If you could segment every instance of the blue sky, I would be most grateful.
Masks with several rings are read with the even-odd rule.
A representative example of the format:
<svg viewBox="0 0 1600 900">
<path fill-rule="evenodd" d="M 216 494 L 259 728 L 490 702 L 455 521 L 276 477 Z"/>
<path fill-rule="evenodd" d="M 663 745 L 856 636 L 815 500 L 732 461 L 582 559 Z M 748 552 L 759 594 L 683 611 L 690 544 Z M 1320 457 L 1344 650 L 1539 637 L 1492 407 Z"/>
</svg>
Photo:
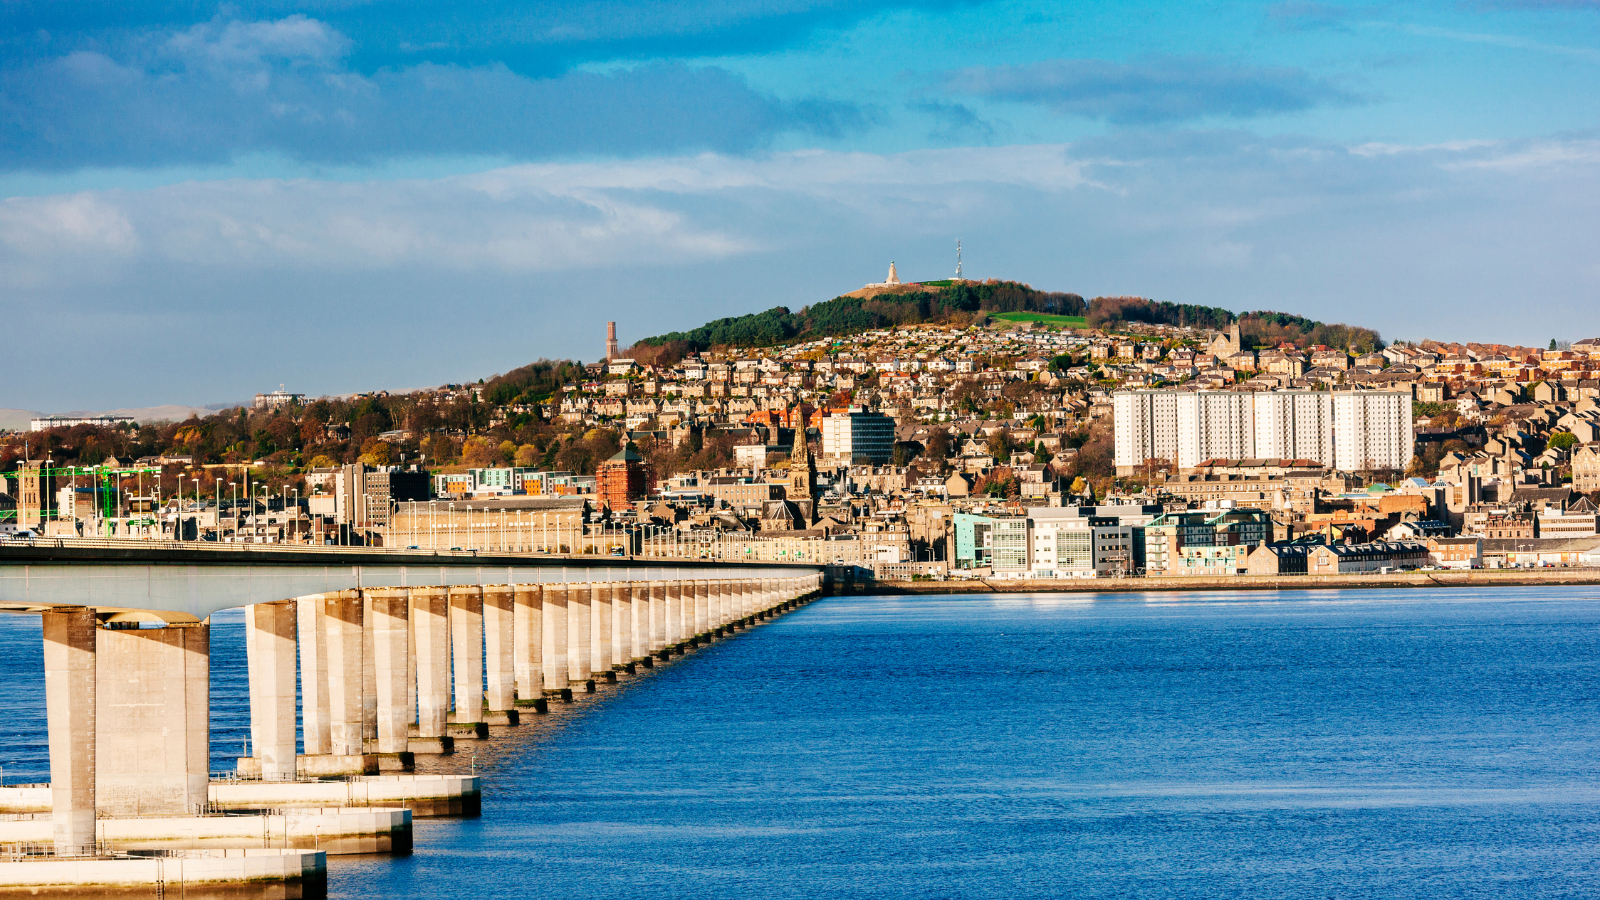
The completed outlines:
<svg viewBox="0 0 1600 900">
<path fill-rule="evenodd" d="M 969 276 L 1017 278 L 1043 288 L 1284 311 L 1377 327 L 1386 337 L 1537 342 L 1600 336 L 1596 215 L 1600 210 L 1600 1 L 1548 0 L 1419 3 L 1174 3 L 888 2 L 531 3 L 11 2 L 0 8 L 0 282 L 21 364 L 0 386 L 0 406 L 47 410 L 236 400 L 281 383 L 313 393 L 408 388 L 493 374 L 540 356 L 596 358 L 608 318 L 626 340 L 775 305 L 804 306 L 880 278 L 891 258 L 908 277 L 949 276 L 955 239 L 963 239 Z"/>
</svg>

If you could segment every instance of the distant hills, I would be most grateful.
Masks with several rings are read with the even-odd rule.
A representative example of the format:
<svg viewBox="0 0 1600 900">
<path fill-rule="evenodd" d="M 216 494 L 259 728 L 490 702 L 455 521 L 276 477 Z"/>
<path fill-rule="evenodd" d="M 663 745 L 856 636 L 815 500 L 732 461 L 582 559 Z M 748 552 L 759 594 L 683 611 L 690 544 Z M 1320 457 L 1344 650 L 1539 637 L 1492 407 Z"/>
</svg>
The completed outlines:
<svg viewBox="0 0 1600 900">
<path fill-rule="evenodd" d="M 1179 304 L 1136 297 L 1097 297 L 1089 301 L 1074 293 L 1040 291 L 1020 282 L 991 280 L 985 282 L 943 281 L 898 285 L 875 285 L 793 312 L 782 306 L 758 313 L 720 319 L 693 329 L 640 339 L 628 353 L 642 362 L 673 362 L 688 354 L 721 346 L 762 347 L 827 337 L 840 337 L 884 327 L 930 323 L 966 326 L 993 315 L 1026 313 L 1083 318 L 1088 328 L 1113 329 L 1133 323 L 1161 324 L 1222 329 L 1238 321 L 1244 346 L 1267 347 L 1291 342 L 1300 346 L 1323 344 L 1366 353 L 1384 346 L 1376 330 L 1342 324 L 1331 324 L 1288 313 L 1256 311 L 1237 314 L 1220 307 Z"/>
</svg>

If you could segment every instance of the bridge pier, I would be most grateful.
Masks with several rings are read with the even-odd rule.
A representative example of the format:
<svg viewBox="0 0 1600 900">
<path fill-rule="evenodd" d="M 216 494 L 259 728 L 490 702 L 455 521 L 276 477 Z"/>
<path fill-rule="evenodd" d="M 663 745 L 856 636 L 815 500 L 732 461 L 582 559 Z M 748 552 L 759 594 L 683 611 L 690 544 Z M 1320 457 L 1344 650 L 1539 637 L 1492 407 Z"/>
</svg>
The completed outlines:
<svg viewBox="0 0 1600 900">
<path fill-rule="evenodd" d="M 411 675 L 410 596 L 406 588 L 394 589 L 376 589 L 367 592 L 368 629 L 373 649 L 371 668 L 374 674 L 374 703 L 376 715 L 375 744 L 380 771 L 406 771 L 413 768 L 414 760 L 410 751 L 408 734 L 410 724 L 408 679 Z"/>
<path fill-rule="evenodd" d="M 672 581 L 664 584 L 664 613 L 665 617 L 663 641 L 664 645 L 663 658 L 670 656 L 672 652 L 680 649 L 682 640 L 681 627 L 681 613 L 682 597 L 681 582 Z"/>
<path fill-rule="evenodd" d="M 486 666 L 485 723 L 495 725 L 515 725 L 519 722 L 515 699 L 515 655 L 513 626 L 515 595 L 515 585 L 484 586 L 482 594 L 483 612 L 484 651 Z"/>
<path fill-rule="evenodd" d="M 671 583 L 679 594 L 677 625 L 677 643 L 681 652 L 694 644 L 695 601 L 694 588 L 692 581 L 677 580 Z"/>
<path fill-rule="evenodd" d="M 331 746 L 329 708 L 325 606 L 322 595 L 318 594 L 296 599 L 297 623 L 297 639 L 300 657 L 301 707 L 301 724 L 304 754 L 322 756 L 329 754 Z"/>
<path fill-rule="evenodd" d="M 574 692 L 593 693 L 594 683 L 590 676 L 593 651 L 592 644 L 592 612 L 594 588 L 592 584 L 583 583 L 568 586 L 567 618 L 568 630 L 568 673 L 569 685 Z"/>
<path fill-rule="evenodd" d="M 630 583 L 624 587 L 628 597 L 629 637 L 629 650 L 628 657 L 630 672 L 636 671 L 642 659 L 649 655 L 648 587 Z"/>
<path fill-rule="evenodd" d="M 246 645 L 249 685 L 252 753 L 264 781 L 293 781 L 296 775 L 296 693 L 297 605 L 295 600 L 250 605 L 245 608 Z"/>
<path fill-rule="evenodd" d="M 687 582 L 688 590 L 692 591 L 694 599 L 694 621 L 693 632 L 696 638 L 703 641 L 707 635 L 709 630 L 707 582 L 701 580 Z"/>
<path fill-rule="evenodd" d="M 613 582 L 608 585 L 611 610 L 611 631 L 609 644 L 610 650 L 609 663 L 614 677 L 617 673 L 627 672 L 631 667 L 631 592 L 626 582 Z"/>
<path fill-rule="evenodd" d="M 451 666 L 454 706 L 448 731 L 455 738 L 481 738 L 487 736 L 487 727 L 483 722 L 484 685 L 483 656 L 483 595 L 479 586 L 449 587 L 449 621 L 451 641 Z"/>
<path fill-rule="evenodd" d="M 543 694 L 547 697 L 554 697 L 571 703 L 572 693 L 569 677 L 568 648 L 569 644 L 568 602 L 569 590 L 565 584 L 554 584 L 543 587 L 542 670 Z"/>
<path fill-rule="evenodd" d="M 359 591 L 349 590 L 322 595 L 326 641 L 329 707 L 329 758 L 315 762 L 322 764 L 310 774 L 364 774 L 376 769 L 376 759 L 365 759 L 365 724 L 364 719 L 365 653 L 364 601 Z"/>
<path fill-rule="evenodd" d="M 590 615 L 591 625 L 589 647 L 589 658 L 590 678 L 597 682 L 615 682 L 616 676 L 612 669 L 611 650 L 613 623 L 611 595 L 611 587 L 609 583 L 596 582 L 590 584 Z"/>
<path fill-rule="evenodd" d="M 57 855 L 77 855 L 92 851 L 95 843 L 96 797 L 96 681 L 97 625 L 94 610 L 83 607 L 49 609 L 42 613 L 47 722 L 51 779 L 52 835 Z"/>
<path fill-rule="evenodd" d="M 542 587 L 536 584 L 519 584 L 514 586 L 513 624 L 515 703 L 520 708 L 531 708 L 538 712 L 544 712 L 543 681 L 544 609 Z"/>
<path fill-rule="evenodd" d="M 417 720 L 408 742 L 412 752 L 435 753 L 453 753 L 453 739 L 446 734 L 450 697 L 449 597 L 446 589 L 437 586 L 411 589 L 411 628 L 415 650 Z"/>
<path fill-rule="evenodd" d="M 654 582 L 649 585 L 649 609 L 650 631 L 649 654 L 654 657 L 666 658 L 663 654 L 667 645 L 666 640 L 667 631 L 666 622 L 666 587 L 664 583 Z"/>
</svg>

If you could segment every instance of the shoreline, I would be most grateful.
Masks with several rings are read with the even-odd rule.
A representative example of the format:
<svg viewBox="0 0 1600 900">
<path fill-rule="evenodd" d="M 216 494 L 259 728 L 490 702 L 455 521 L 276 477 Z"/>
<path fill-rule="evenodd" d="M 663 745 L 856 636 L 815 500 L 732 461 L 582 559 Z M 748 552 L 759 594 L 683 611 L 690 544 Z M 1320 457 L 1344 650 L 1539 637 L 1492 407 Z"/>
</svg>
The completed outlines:
<svg viewBox="0 0 1600 900">
<path fill-rule="evenodd" d="M 991 593 L 1127 593 L 1200 591 L 1420 588 L 1438 587 L 1563 586 L 1600 585 L 1600 568 L 1558 568 L 1520 570 L 1498 569 L 1332 575 L 1250 575 L 1207 577 L 1142 577 L 1079 579 L 909 581 L 858 582 L 849 586 L 833 586 L 831 596 Z"/>
</svg>

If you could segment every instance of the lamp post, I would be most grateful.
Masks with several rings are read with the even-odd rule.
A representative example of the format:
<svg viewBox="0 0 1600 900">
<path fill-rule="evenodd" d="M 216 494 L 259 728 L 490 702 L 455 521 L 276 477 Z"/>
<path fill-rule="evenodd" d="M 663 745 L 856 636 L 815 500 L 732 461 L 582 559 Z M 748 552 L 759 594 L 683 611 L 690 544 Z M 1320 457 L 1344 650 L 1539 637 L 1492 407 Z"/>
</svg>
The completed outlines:
<svg viewBox="0 0 1600 900">
<path fill-rule="evenodd" d="M 196 477 L 190 480 L 195 483 L 195 540 L 200 540 L 200 479 Z M 182 523 L 182 511 L 184 511 L 184 477 L 178 475 L 178 523 Z"/>
</svg>

